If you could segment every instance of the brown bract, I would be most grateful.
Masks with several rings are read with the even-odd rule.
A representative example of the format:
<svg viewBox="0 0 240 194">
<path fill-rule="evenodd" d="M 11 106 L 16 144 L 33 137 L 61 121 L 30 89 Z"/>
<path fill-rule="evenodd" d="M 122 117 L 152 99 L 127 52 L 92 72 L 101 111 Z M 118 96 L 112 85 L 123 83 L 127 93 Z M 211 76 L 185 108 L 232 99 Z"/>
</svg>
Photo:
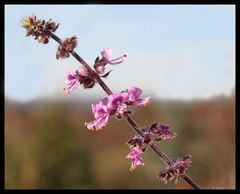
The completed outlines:
<svg viewBox="0 0 240 194">
<path fill-rule="evenodd" d="M 77 46 L 77 37 L 75 36 L 70 37 L 72 38 L 67 38 L 62 42 L 63 43 L 59 45 L 58 50 L 56 54 L 56 57 L 57 59 L 62 58 L 66 58 L 70 56 L 69 52 L 70 54 Z"/>
</svg>

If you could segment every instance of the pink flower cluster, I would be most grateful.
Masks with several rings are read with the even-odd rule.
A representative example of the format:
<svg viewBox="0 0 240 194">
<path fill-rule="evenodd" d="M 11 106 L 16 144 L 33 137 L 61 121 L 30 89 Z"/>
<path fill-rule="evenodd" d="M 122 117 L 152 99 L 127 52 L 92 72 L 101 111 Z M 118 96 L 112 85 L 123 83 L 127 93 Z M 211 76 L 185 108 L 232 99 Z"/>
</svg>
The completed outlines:
<svg viewBox="0 0 240 194">
<path fill-rule="evenodd" d="M 106 125 L 110 115 L 116 114 L 118 118 L 121 118 L 123 114 L 127 109 L 127 107 L 131 105 L 131 106 L 136 105 L 136 106 L 145 105 L 149 103 L 150 99 L 150 97 L 144 98 L 140 98 L 142 91 L 140 88 L 134 87 L 133 88 L 125 90 L 120 93 L 110 95 L 107 97 L 101 100 L 96 104 L 92 104 L 92 111 L 94 115 L 94 120 L 85 124 L 89 130 L 99 130 Z"/>
</svg>

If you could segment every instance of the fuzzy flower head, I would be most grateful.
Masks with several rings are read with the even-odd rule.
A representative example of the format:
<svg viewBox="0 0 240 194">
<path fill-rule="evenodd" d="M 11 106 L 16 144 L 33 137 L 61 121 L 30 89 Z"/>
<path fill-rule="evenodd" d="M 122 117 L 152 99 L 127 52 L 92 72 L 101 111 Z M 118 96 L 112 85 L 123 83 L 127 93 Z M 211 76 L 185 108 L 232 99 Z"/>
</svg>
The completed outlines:
<svg viewBox="0 0 240 194">
<path fill-rule="evenodd" d="M 144 165 L 144 162 L 143 164 L 141 156 L 144 152 L 137 146 L 135 147 L 133 147 L 130 152 L 126 157 L 127 159 L 131 159 L 132 160 L 130 170 L 131 171 L 135 170 L 137 166 Z"/>
</svg>

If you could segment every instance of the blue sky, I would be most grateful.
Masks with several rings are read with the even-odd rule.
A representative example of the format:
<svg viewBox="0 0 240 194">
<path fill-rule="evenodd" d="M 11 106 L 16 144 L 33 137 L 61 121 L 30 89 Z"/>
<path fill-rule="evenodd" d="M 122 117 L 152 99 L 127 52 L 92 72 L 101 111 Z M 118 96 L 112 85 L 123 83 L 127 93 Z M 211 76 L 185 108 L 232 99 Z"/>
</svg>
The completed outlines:
<svg viewBox="0 0 240 194">
<path fill-rule="evenodd" d="M 79 38 L 76 50 L 89 64 L 93 64 L 95 59 L 104 47 L 111 47 L 113 51 L 113 57 L 117 57 L 123 54 L 127 54 L 126 62 L 117 66 L 110 66 L 106 67 L 113 70 L 106 82 L 115 93 L 133 86 L 137 86 L 143 89 L 145 94 L 151 94 L 160 98 L 185 99 L 206 98 L 216 95 L 229 94 L 235 86 L 235 7 L 230 5 L 219 6 L 207 5 L 188 6 L 182 5 L 145 5 L 134 6 L 120 5 L 116 6 L 110 5 L 64 5 L 60 6 L 40 5 L 29 6 L 25 5 L 5 5 L 5 96 L 23 102 L 39 98 L 64 98 L 63 91 L 65 75 L 68 70 L 76 70 L 80 64 L 72 57 L 64 60 L 56 60 L 55 55 L 58 45 L 52 40 L 46 45 L 40 44 L 32 38 L 25 38 L 25 30 L 21 26 L 21 20 L 33 13 L 39 18 L 47 20 L 51 18 L 61 24 L 55 34 L 63 39 L 75 35 Z M 81 87 L 66 98 L 70 99 L 96 97 L 104 97 L 105 95 L 99 86 L 91 90 L 85 90 Z"/>
</svg>

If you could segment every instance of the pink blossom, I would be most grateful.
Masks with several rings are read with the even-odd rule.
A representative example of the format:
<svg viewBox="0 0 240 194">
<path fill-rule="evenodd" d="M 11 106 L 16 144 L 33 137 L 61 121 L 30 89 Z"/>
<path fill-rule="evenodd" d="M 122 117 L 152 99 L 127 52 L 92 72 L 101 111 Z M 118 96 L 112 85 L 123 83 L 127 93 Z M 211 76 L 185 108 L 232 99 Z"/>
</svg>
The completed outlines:
<svg viewBox="0 0 240 194">
<path fill-rule="evenodd" d="M 99 130 L 104 126 L 106 125 L 110 115 L 117 113 L 118 114 L 123 114 L 123 113 L 127 107 L 128 106 L 124 104 L 124 97 L 119 94 L 113 94 L 99 101 L 99 103 L 95 104 L 92 105 L 92 111 L 94 115 L 95 120 L 92 121 L 88 123 L 86 123 L 87 128 L 91 130 Z"/>
<path fill-rule="evenodd" d="M 125 92 L 126 93 L 115 94 L 109 95 L 108 98 L 108 107 L 111 112 L 114 113 L 116 112 L 120 114 L 124 114 L 122 113 L 127 109 L 127 105 L 125 104 L 128 96 L 129 94 Z"/>
<path fill-rule="evenodd" d="M 101 52 L 103 63 L 104 61 L 104 65 L 109 64 L 113 64 L 111 65 L 123 63 L 124 61 L 124 57 L 125 59 L 126 55 L 123 55 L 118 58 L 114 59 L 111 59 L 112 51 L 112 49 L 110 48 L 104 48 L 102 52 Z"/>
<path fill-rule="evenodd" d="M 104 48 L 102 52 L 101 53 L 102 57 L 106 59 L 106 60 L 110 60 L 112 53 L 112 49 L 110 48 Z"/>
<path fill-rule="evenodd" d="M 131 159 L 132 160 L 130 170 L 131 171 L 135 170 L 137 166 L 142 165 L 144 165 L 144 162 L 143 164 L 141 156 L 144 152 L 137 146 L 135 147 L 133 147 L 130 152 L 126 157 L 127 159 Z"/>
<path fill-rule="evenodd" d="M 67 87 L 68 88 L 64 88 L 65 94 L 66 95 L 70 93 L 76 89 L 77 89 L 77 88 L 79 85 L 79 81 L 81 80 L 81 76 L 76 72 L 69 71 L 67 74 L 66 81 L 65 79 L 65 83 Z"/>
<path fill-rule="evenodd" d="M 125 59 L 126 55 L 123 55 L 118 58 L 114 59 L 111 59 L 112 51 L 112 49 L 110 48 L 104 48 L 102 52 L 101 53 L 102 57 L 99 61 L 99 57 L 97 57 L 95 61 L 94 66 L 95 71 L 99 74 L 104 74 L 105 70 L 105 66 L 108 64 L 115 65 L 115 64 L 119 64 L 124 62 L 124 57 Z M 104 75 L 103 77 L 105 77 Z"/>
<path fill-rule="evenodd" d="M 94 120 L 90 122 L 85 124 L 86 125 L 88 129 L 93 130 L 95 129 L 96 131 L 101 129 L 102 127 L 106 125 L 109 118 L 110 114 L 109 110 L 107 106 L 108 99 L 106 98 L 103 99 L 99 101 L 101 102 L 92 105 L 92 111 L 94 115 L 95 120 Z"/>
<path fill-rule="evenodd" d="M 131 105 L 144 105 L 144 106 L 148 104 L 150 101 L 150 97 L 142 98 L 144 99 L 140 98 L 139 98 L 142 93 L 142 90 L 141 89 L 136 87 L 132 87 L 132 88 L 127 90 L 128 94 L 129 92 L 128 104 Z"/>
<path fill-rule="evenodd" d="M 145 105 L 147 100 L 149 97 L 144 99 L 140 99 L 139 97 L 141 93 L 135 94 L 136 92 L 137 91 L 142 90 L 137 88 L 136 87 L 136 91 L 134 90 L 132 89 L 115 94 L 112 94 L 105 98 L 99 101 L 99 103 L 95 104 L 92 105 L 92 111 L 94 115 L 94 120 L 90 122 L 86 123 L 87 128 L 90 129 L 94 130 L 94 129 L 98 130 L 102 128 L 102 127 L 106 125 L 110 115 L 116 114 L 117 118 L 122 118 L 122 116 L 127 110 L 128 105 Z"/>
<path fill-rule="evenodd" d="M 123 114 L 127 109 L 126 101 L 128 94 L 128 93 L 123 94 L 119 93 L 121 94 L 117 94 L 109 95 L 108 98 L 108 107 L 110 111 L 111 109 L 111 112 L 116 114 L 117 116 L 117 118 L 121 119 Z"/>
</svg>

